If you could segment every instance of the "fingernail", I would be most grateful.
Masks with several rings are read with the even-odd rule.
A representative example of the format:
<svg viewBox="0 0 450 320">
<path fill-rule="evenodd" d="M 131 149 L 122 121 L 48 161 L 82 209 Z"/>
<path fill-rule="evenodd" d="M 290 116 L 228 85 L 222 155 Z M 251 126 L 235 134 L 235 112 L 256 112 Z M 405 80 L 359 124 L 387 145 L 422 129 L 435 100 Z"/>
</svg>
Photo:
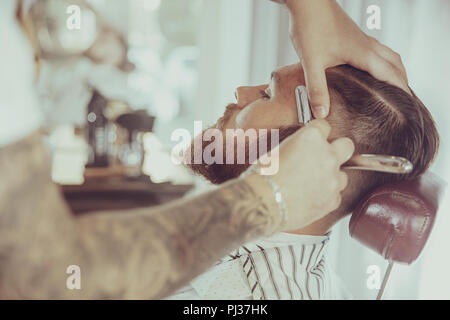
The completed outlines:
<svg viewBox="0 0 450 320">
<path fill-rule="evenodd" d="M 325 118 L 327 115 L 326 108 L 323 106 L 319 106 L 314 109 L 314 113 L 317 119 L 318 118 Z"/>
</svg>

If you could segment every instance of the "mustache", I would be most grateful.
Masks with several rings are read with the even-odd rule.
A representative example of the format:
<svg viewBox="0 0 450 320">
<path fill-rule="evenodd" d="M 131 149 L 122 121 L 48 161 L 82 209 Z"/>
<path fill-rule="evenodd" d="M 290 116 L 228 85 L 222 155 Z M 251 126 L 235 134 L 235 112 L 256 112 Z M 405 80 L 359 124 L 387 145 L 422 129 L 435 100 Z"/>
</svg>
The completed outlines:
<svg viewBox="0 0 450 320">
<path fill-rule="evenodd" d="M 240 109 L 237 104 L 233 103 L 229 103 L 225 108 L 225 111 L 223 115 L 223 116 L 218 119 L 216 124 L 214 127 L 220 130 L 222 130 L 224 127 L 226 123 L 231 117 L 233 113 L 237 110 L 241 110 Z"/>
<path fill-rule="evenodd" d="M 249 149 L 250 145 L 248 140 L 245 141 L 245 159 L 244 163 L 239 164 L 236 157 L 238 145 L 234 143 L 234 156 L 235 154 L 234 164 L 227 164 L 226 161 L 227 151 L 225 146 L 222 155 L 223 159 L 222 163 L 217 163 L 207 164 L 203 162 L 199 164 L 195 163 L 195 153 L 194 140 L 191 144 L 189 148 L 190 161 L 184 164 L 195 174 L 202 176 L 214 184 L 220 184 L 238 177 L 250 167 L 249 155 L 250 155 Z M 279 144 L 302 127 L 301 125 L 292 125 L 278 128 L 279 132 Z M 215 140 L 211 141 L 201 139 L 201 154 L 203 155 L 204 150 L 212 144 Z M 263 138 L 268 145 L 268 141 L 272 141 L 271 136 L 271 131 L 268 131 L 267 133 Z M 261 153 L 259 147 L 260 139 L 259 136 L 257 142 L 252 145 L 258 146 L 257 153 Z M 264 153 L 271 150 L 273 146 L 270 143 Z M 202 138 L 206 130 L 198 137 Z"/>
</svg>

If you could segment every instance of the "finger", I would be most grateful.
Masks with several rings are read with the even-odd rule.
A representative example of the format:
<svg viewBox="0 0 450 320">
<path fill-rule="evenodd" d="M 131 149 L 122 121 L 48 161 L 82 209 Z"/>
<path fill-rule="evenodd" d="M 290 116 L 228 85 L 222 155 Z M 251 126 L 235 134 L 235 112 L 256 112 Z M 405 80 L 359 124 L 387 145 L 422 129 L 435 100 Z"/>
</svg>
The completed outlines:
<svg viewBox="0 0 450 320">
<path fill-rule="evenodd" d="M 339 174 L 339 183 L 338 188 L 339 186 L 339 191 L 340 191 L 344 190 L 347 186 L 348 182 L 348 175 L 344 172 L 341 171 L 337 174 Z"/>
<path fill-rule="evenodd" d="M 313 128 L 317 128 L 321 136 L 326 140 L 327 140 L 329 135 L 331 131 L 331 127 L 330 125 L 326 120 L 322 119 L 315 119 L 311 121 L 306 128 L 307 129 Z"/>
<path fill-rule="evenodd" d="M 406 70 L 404 74 L 403 71 L 399 69 L 394 65 L 392 63 L 388 62 L 389 63 L 389 67 L 391 72 L 389 76 L 386 77 L 386 80 L 382 80 L 392 85 L 402 89 L 406 92 L 410 94 L 411 94 L 411 92 L 409 88 L 407 79 L 406 74 Z"/>
<path fill-rule="evenodd" d="M 330 206 L 328 209 L 329 212 L 333 211 L 337 209 L 338 209 L 341 204 L 342 200 L 340 193 L 338 196 L 333 199 L 333 200 L 329 202 Z"/>
<path fill-rule="evenodd" d="M 375 44 L 375 49 L 379 55 L 388 61 L 401 71 L 402 74 L 405 82 L 408 83 L 408 80 L 406 70 L 404 66 L 400 55 L 388 47 L 380 43 Z"/>
<path fill-rule="evenodd" d="M 396 52 L 387 46 L 378 41 L 376 38 L 370 37 L 369 38 L 373 41 L 371 41 L 374 52 L 375 51 L 383 58 L 390 62 L 392 64 L 404 74 L 405 76 L 406 81 L 407 81 L 406 72 L 406 70 L 404 66 L 400 55 Z"/>
<path fill-rule="evenodd" d="M 302 61 L 305 78 L 306 85 L 308 92 L 308 96 L 312 111 L 316 119 L 320 119 L 324 118 L 328 115 L 329 111 L 330 100 L 328 90 L 326 78 L 324 68 L 319 65 L 311 65 L 305 62 L 304 64 Z"/>
<path fill-rule="evenodd" d="M 351 158 L 353 154 L 355 149 L 354 144 L 351 139 L 347 138 L 340 138 L 332 142 L 332 146 L 336 154 L 338 159 L 337 159 L 339 164 L 342 164 L 346 162 Z"/>
<path fill-rule="evenodd" d="M 387 60 L 383 58 L 375 52 L 371 52 L 365 61 L 358 66 L 357 67 L 366 71 L 372 75 L 375 78 L 379 80 L 384 81 L 390 84 L 398 87 L 406 91 L 406 92 L 410 92 L 407 84 L 400 70 L 398 69 Z"/>
</svg>

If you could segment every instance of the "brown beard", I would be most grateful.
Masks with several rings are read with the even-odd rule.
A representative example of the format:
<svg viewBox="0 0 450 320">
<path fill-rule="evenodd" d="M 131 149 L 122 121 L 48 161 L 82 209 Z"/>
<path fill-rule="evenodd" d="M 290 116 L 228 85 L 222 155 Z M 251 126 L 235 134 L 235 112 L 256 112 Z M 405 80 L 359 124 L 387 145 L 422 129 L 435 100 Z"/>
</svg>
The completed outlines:
<svg viewBox="0 0 450 320">
<path fill-rule="evenodd" d="M 214 184 L 220 184 L 238 177 L 249 168 L 251 164 L 249 157 L 250 141 L 246 136 L 245 145 L 245 161 L 243 164 L 239 164 L 236 158 L 238 153 L 237 152 L 238 144 L 235 138 L 234 143 L 234 154 L 235 158 L 232 164 L 226 164 L 226 144 L 224 131 L 223 129 L 224 125 L 228 120 L 237 106 L 233 104 L 227 106 L 224 116 L 219 119 L 215 125 L 203 131 L 202 134 L 195 138 L 188 150 L 190 157 L 186 164 L 194 173 L 202 176 Z M 211 129 L 218 129 L 222 131 L 224 137 L 223 146 L 223 159 L 222 163 L 205 164 L 203 160 L 200 164 L 194 162 L 194 141 L 200 139 L 202 144 L 201 149 L 202 155 L 206 147 L 215 142 L 214 138 L 210 141 L 203 139 L 205 132 Z M 267 129 L 267 134 L 261 135 L 258 133 L 256 144 L 252 143 L 257 149 L 257 155 L 261 156 L 265 153 L 261 153 L 260 146 L 261 139 L 265 139 L 266 148 L 265 150 L 269 151 L 288 137 L 300 129 L 302 125 L 294 125 L 290 126 L 275 128 L 279 130 L 279 142 L 274 145 L 271 143 L 271 130 Z"/>
</svg>

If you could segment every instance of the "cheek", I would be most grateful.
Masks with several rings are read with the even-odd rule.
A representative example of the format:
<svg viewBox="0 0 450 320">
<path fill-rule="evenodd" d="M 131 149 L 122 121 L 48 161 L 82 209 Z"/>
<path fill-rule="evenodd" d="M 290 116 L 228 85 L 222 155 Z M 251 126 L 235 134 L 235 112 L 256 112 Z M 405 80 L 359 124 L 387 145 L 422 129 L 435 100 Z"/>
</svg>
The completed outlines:
<svg viewBox="0 0 450 320">
<path fill-rule="evenodd" d="M 238 128 L 247 129 L 251 128 L 256 129 L 265 128 L 269 128 L 276 124 L 276 113 L 274 109 L 269 106 L 260 106 L 252 105 L 254 106 L 249 106 L 240 111 L 236 118 L 236 127 Z"/>
<path fill-rule="evenodd" d="M 298 124 L 297 111 L 287 107 L 284 105 L 275 105 L 270 104 L 270 105 L 255 107 L 257 106 L 249 106 L 240 111 L 236 118 L 235 122 L 237 128 L 247 129 L 251 128 L 258 129 L 265 129 Z"/>
</svg>

